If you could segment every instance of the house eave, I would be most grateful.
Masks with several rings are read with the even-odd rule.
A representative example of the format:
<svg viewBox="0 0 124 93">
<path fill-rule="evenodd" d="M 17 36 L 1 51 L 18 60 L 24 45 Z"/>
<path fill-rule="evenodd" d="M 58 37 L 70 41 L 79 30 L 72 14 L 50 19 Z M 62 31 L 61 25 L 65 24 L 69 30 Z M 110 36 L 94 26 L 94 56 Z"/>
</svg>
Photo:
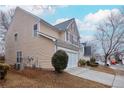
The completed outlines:
<svg viewBox="0 0 124 93">
<path fill-rule="evenodd" d="M 41 32 L 36 32 L 39 34 L 37 35 L 43 36 L 55 42 L 56 40 L 56 38 L 48 35 Z"/>
</svg>

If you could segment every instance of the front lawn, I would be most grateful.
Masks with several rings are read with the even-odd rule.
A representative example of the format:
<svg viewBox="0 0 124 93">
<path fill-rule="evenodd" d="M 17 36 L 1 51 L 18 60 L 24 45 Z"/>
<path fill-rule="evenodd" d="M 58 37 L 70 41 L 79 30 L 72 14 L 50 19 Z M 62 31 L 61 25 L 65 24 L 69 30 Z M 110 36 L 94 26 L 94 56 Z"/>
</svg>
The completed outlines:
<svg viewBox="0 0 124 93">
<path fill-rule="evenodd" d="M 109 67 L 104 66 L 100 65 L 97 67 L 90 67 L 91 70 L 94 70 L 106 73 L 114 75 L 116 74 L 115 70 Z"/>
<path fill-rule="evenodd" d="M 124 76 L 124 71 L 122 70 L 115 70 L 117 75 Z"/>
<path fill-rule="evenodd" d="M 114 75 L 119 75 L 124 76 L 124 71 L 123 70 L 113 69 L 112 68 L 100 65 L 97 67 L 90 67 L 91 70 L 99 71 L 102 72 Z"/>
<path fill-rule="evenodd" d="M 8 73 L 7 78 L 6 76 L 6 80 L 2 81 L 0 81 L 0 87 L 16 87 L 14 88 L 21 87 L 32 87 L 30 88 L 36 87 L 40 87 L 40 88 L 44 87 L 51 88 L 51 87 L 56 88 L 60 87 L 63 88 L 93 88 L 91 87 L 101 88 L 110 87 L 110 86 L 99 83 L 89 80 L 81 78 L 80 78 L 76 76 L 71 75 L 65 72 L 61 74 L 58 74 L 53 71 L 49 70 L 37 69 L 26 68 L 28 69 L 26 69 L 22 71 L 17 71 L 13 69 L 11 69 Z"/>
</svg>

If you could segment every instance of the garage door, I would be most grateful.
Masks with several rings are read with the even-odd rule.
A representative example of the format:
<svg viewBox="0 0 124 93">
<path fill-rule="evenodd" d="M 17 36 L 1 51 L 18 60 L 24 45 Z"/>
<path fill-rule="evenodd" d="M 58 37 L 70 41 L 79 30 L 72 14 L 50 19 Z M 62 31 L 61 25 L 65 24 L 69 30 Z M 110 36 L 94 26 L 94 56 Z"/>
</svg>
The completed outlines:
<svg viewBox="0 0 124 93">
<path fill-rule="evenodd" d="M 77 66 L 78 58 L 78 54 L 77 53 L 67 52 L 69 59 L 68 58 L 68 63 L 67 68 L 77 67 L 75 66 Z"/>
</svg>

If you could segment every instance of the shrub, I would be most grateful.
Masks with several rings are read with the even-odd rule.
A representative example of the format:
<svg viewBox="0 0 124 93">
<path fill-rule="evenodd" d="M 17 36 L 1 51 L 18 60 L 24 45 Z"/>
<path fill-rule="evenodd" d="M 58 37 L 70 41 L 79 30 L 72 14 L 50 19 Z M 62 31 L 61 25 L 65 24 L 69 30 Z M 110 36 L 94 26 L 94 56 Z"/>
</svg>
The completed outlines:
<svg viewBox="0 0 124 93">
<path fill-rule="evenodd" d="M 0 56 L 0 60 L 5 60 L 5 57 L 4 56 Z"/>
<path fill-rule="evenodd" d="M 80 59 L 78 62 L 78 66 L 80 67 L 85 66 L 86 62 L 84 59 Z"/>
<path fill-rule="evenodd" d="M 99 63 L 95 62 L 95 64 L 99 65 Z"/>
<path fill-rule="evenodd" d="M 59 72 L 58 73 L 62 72 L 62 70 L 63 70 L 67 67 L 68 61 L 68 56 L 65 51 L 61 50 L 59 50 L 53 55 L 52 60 L 52 66 L 54 67 L 55 71 Z"/>
<path fill-rule="evenodd" d="M 91 58 L 90 61 L 85 62 L 87 63 L 87 66 L 95 67 L 99 66 L 99 63 L 95 62 L 96 61 L 95 58 Z"/>
<path fill-rule="evenodd" d="M 4 60 L 0 60 L 0 63 L 4 63 Z"/>
<path fill-rule="evenodd" d="M 96 67 L 100 65 L 97 63 L 90 63 L 89 66 L 94 67 Z"/>
<path fill-rule="evenodd" d="M 5 61 L 4 57 L 0 57 L 0 63 L 4 63 Z"/>
<path fill-rule="evenodd" d="M 96 61 L 97 60 L 93 57 L 91 57 L 90 60 L 91 63 L 95 63 Z"/>
<path fill-rule="evenodd" d="M 90 61 L 86 61 L 87 66 L 91 65 L 90 64 Z"/>
<path fill-rule="evenodd" d="M 5 63 L 0 63 L 0 78 L 1 80 L 4 79 L 7 74 L 7 70 L 11 69 L 9 68 L 11 67 L 7 64 Z"/>
</svg>

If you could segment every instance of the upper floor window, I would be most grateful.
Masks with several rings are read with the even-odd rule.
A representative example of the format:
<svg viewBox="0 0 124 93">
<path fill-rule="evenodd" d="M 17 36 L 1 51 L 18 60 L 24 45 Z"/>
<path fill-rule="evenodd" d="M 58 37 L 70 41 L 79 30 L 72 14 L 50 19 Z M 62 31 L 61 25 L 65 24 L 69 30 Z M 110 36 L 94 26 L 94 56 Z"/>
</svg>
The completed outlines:
<svg viewBox="0 0 124 93">
<path fill-rule="evenodd" d="M 67 41 L 68 41 L 73 44 L 76 44 L 77 46 L 78 42 L 78 36 L 75 34 L 73 34 L 69 32 L 67 32 L 66 36 L 67 34 L 67 39 L 66 37 Z"/>
<path fill-rule="evenodd" d="M 15 35 L 14 33 L 14 38 L 16 42 L 18 38 L 18 36 L 17 32 Z"/>
<path fill-rule="evenodd" d="M 37 36 L 38 28 L 38 24 L 35 24 L 33 28 L 33 36 Z"/>
<path fill-rule="evenodd" d="M 78 40 L 77 36 L 74 35 L 73 38 L 74 42 L 77 42 Z"/>
</svg>

